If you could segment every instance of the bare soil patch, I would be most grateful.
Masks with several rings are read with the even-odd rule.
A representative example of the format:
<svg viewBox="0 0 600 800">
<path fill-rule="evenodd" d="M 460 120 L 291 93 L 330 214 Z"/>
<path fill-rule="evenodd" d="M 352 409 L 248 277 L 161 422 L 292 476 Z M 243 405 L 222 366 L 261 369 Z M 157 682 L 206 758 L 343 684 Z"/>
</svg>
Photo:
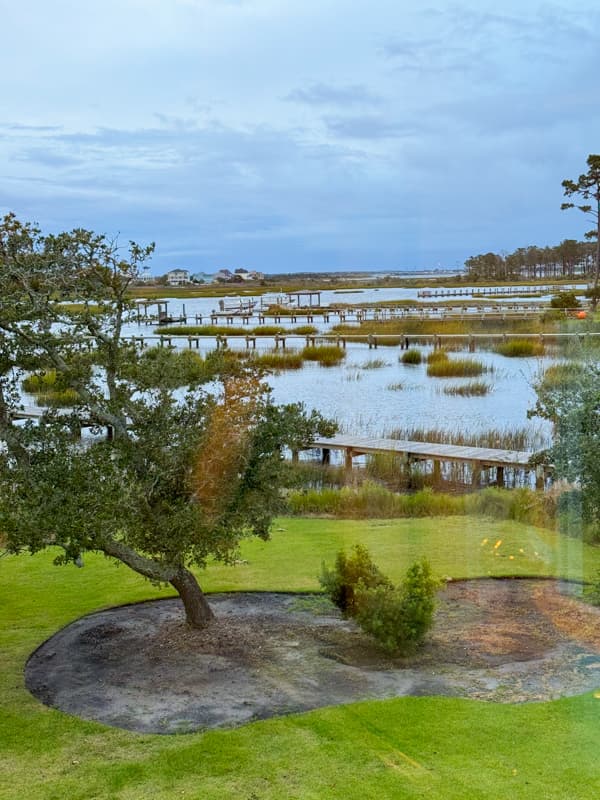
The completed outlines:
<svg viewBox="0 0 600 800">
<path fill-rule="evenodd" d="M 592 690 L 600 686 L 600 610 L 579 602 L 565 584 L 550 581 L 486 580 L 451 582 L 440 594 L 435 627 L 416 656 L 404 659 L 387 657 L 373 641 L 320 596 L 261 593 L 219 594 L 209 598 L 217 619 L 206 631 L 193 631 L 185 625 L 179 600 L 164 600 L 114 608 L 79 619 L 45 642 L 32 656 L 26 666 L 26 686 L 42 702 L 81 717 L 140 732 L 175 733 L 242 724 L 252 720 L 360 700 L 411 695 L 446 695 L 510 702 L 540 701 Z"/>
</svg>

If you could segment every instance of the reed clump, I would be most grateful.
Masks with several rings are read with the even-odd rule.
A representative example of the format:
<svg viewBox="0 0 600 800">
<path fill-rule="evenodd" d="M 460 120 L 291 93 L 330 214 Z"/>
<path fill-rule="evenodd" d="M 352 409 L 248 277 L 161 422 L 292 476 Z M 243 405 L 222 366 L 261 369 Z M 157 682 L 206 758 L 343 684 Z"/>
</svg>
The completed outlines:
<svg viewBox="0 0 600 800">
<path fill-rule="evenodd" d="M 532 357 L 544 355 L 544 346 L 542 342 L 530 339 L 513 339 L 500 343 L 494 348 L 497 353 L 506 357 Z"/>
<path fill-rule="evenodd" d="M 448 350 L 440 348 L 441 349 L 435 349 L 428 354 L 426 360 L 428 365 L 429 364 L 448 361 L 449 357 L 448 354 Z"/>
<path fill-rule="evenodd" d="M 473 396 L 486 396 L 491 390 L 491 385 L 483 381 L 471 381 L 465 384 L 446 386 L 442 389 L 445 395 L 468 397 Z"/>
<path fill-rule="evenodd" d="M 253 364 L 259 367 L 270 370 L 293 370 L 302 368 L 303 364 L 303 358 L 301 353 L 294 351 L 275 350 L 255 355 L 254 353 L 249 360 Z"/>
<path fill-rule="evenodd" d="M 427 375 L 431 377 L 439 377 L 443 378 L 456 377 L 477 377 L 490 369 L 484 363 L 478 360 L 469 358 L 455 359 L 448 358 L 430 362 L 427 367 Z"/>
<path fill-rule="evenodd" d="M 422 360 L 421 352 L 417 349 L 409 349 L 401 355 L 400 359 L 403 364 L 412 365 L 416 365 L 421 364 Z"/>
<path fill-rule="evenodd" d="M 544 389 L 554 389 L 558 390 L 563 389 L 567 389 L 578 381 L 582 377 L 585 372 L 585 368 L 583 364 L 576 362 L 568 362 L 549 366 L 544 372 L 541 380 L 541 384 Z"/>
<path fill-rule="evenodd" d="M 346 351 L 341 347 L 334 345 L 312 345 L 304 348 L 301 354 L 303 359 L 317 362 L 322 366 L 329 367 L 337 365 L 346 357 Z"/>
<path fill-rule="evenodd" d="M 383 359 L 370 359 L 361 365 L 361 369 L 366 370 L 379 369 L 390 365 Z"/>
</svg>

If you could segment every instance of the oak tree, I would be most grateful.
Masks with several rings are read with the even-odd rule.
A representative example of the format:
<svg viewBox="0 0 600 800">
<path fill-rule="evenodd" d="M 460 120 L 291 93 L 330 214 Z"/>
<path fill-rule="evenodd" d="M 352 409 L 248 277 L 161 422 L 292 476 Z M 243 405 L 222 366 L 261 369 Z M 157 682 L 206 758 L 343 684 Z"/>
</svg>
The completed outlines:
<svg viewBox="0 0 600 800">
<path fill-rule="evenodd" d="M 202 358 L 195 353 L 159 347 L 147 349 L 123 332 L 134 311 L 129 295 L 131 285 L 154 249 L 130 243 L 125 253 L 107 237 L 79 229 L 51 236 L 10 214 L 0 224 L 0 528 L 5 549 L 14 553 L 56 548 L 56 563 L 82 563 L 85 551 L 97 551 L 121 562 L 157 584 L 170 584 L 180 594 L 189 624 L 203 628 L 213 616 L 193 570 L 213 559 L 232 561 L 243 536 L 268 538 L 271 519 L 281 508 L 281 488 L 286 484 L 289 468 L 282 457 L 283 448 L 306 446 L 316 434 L 333 434 L 334 427 L 315 412 L 307 414 L 301 405 L 275 406 L 264 379 L 250 365 L 221 351 Z M 33 376 L 41 383 L 51 374 L 60 376 L 60 386 L 69 390 L 70 407 L 40 409 L 37 419 L 24 420 L 23 377 Z"/>
</svg>

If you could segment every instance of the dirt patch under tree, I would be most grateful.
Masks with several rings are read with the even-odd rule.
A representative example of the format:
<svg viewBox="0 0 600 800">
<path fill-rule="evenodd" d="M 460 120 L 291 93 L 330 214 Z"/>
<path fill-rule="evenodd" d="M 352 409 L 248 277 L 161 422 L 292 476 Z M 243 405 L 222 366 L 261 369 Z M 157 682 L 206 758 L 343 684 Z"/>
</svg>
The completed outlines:
<svg viewBox="0 0 600 800">
<path fill-rule="evenodd" d="M 401 696 L 443 695 L 511 702 L 540 701 L 600 688 L 600 610 L 585 605 L 570 595 L 568 585 L 551 581 L 487 580 L 451 582 L 440 594 L 435 626 L 417 655 L 406 659 L 390 659 L 352 621 L 344 620 L 322 596 L 269 593 L 239 593 L 212 595 L 210 601 L 217 619 L 205 632 L 187 628 L 179 600 L 164 600 L 114 608 L 83 617 L 57 633 L 33 654 L 26 667 L 26 685 L 42 702 L 78 716 L 141 732 L 172 733 L 243 724 L 252 720 L 360 700 Z"/>
</svg>

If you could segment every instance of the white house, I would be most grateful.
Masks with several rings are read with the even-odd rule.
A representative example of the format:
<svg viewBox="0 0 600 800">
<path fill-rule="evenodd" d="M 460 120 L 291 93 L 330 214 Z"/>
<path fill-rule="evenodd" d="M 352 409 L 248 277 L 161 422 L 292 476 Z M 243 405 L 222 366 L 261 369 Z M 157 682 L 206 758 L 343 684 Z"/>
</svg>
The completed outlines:
<svg viewBox="0 0 600 800">
<path fill-rule="evenodd" d="M 165 277 L 168 286 L 179 286 L 186 285 L 190 283 L 190 274 L 188 270 L 182 269 L 174 269 L 166 273 Z"/>
</svg>

